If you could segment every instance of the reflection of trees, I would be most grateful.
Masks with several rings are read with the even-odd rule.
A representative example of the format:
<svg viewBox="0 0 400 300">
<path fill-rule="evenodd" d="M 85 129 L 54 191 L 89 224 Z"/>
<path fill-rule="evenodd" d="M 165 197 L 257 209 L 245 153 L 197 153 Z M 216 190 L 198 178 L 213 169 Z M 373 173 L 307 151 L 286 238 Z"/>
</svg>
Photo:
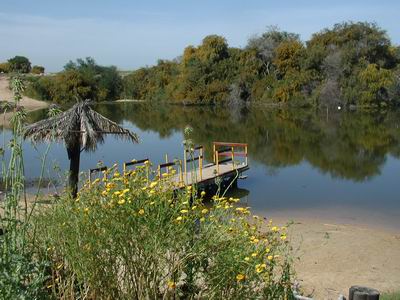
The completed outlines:
<svg viewBox="0 0 400 300">
<path fill-rule="evenodd" d="M 208 159 L 211 159 L 211 141 L 233 141 L 250 143 L 249 152 L 251 159 L 259 162 L 270 168 L 276 168 L 298 164 L 302 161 L 306 161 L 322 172 L 338 177 L 359 181 L 366 180 L 379 173 L 388 153 L 400 158 L 400 135 L 399 122 L 400 112 L 386 112 L 382 113 L 362 112 L 331 112 L 327 116 L 325 111 L 293 109 L 265 109 L 255 106 L 242 110 L 240 114 L 232 117 L 230 112 L 222 107 L 166 105 L 162 106 L 127 103 L 111 105 L 99 105 L 96 110 L 113 120 L 118 122 L 129 121 L 142 130 L 151 130 L 159 133 L 160 137 L 167 137 L 176 131 L 182 131 L 186 125 L 191 125 L 194 129 L 193 138 L 196 143 L 205 145 Z"/>
</svg>

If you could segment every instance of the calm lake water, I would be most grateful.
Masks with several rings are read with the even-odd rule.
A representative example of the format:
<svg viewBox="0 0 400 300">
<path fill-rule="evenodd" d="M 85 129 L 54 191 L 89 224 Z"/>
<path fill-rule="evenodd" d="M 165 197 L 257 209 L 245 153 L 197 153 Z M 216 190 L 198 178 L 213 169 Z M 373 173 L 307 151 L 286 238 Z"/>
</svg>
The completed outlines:
<svg viewBox="0 0 400 300">
<path fill-rule="evenodd" d="M 142 141 L 139 145 L 121 141 L 112 136 L 107 137 L 105 143 L 92 153 L 84 153 L 81 157 L 81 171 L 93 167 L 100 161 L 107 165 L 148 157 L 155 163 L 163 162 L 165 153 L 171 158 L 182 157 L 183 130 L 189 124 L 194 130 L 192 137 L 195 143 L 206 146 L 206 157 L 211 160 L 211 145 L 213 141 L 240 142 L 248 143 L 250 168 L 247 179 L 239 181 L 239 189 L 235 192 L 257 212 L 261 214 L 296 218 L 309 217 L 340 221 L 347 223 L 375 224 L 400 229 L 400 112 L 333 112 L 310 110 L 269 109 L 257 107 L 238 110 L 231 110 L 214 107 L 192 107 L 147 105 L 135 103 L 98 104 L 95 109 L 104 115 L 137 133 Z M 45 177 L 56 178 L 60 173 L 54 165 L 65 171 L 68 167 L 66 151 L 62 144 L 53 144 L 49 154 Z M 26 175 L 29 179 L 36 179 L 40 173 L 40 159 L 47 145 L 38 145 L 36 149 L 28 142 L 24 146 L 25 153 Z M 37 111 L 28 116 L 30 123 L 45 117 L 45 111 Z M 10 135 L 10 131 L 4 130 L 6 141 Z"/>
</svg>

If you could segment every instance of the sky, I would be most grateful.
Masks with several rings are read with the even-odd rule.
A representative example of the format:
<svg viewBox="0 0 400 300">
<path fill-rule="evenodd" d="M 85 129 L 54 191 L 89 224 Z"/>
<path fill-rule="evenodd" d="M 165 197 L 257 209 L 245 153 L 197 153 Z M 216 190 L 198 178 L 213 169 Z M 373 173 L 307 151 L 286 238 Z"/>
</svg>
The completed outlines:
<svg viewBox="0 0 400 300">
<path fill-rule="evenodd" d="M 362 0 L 338 0 L 334 1 L 314 0 L 194 0 L 67 0 L 0 0 L 0 63 L 16 55 L 27 56 L 33 64 L 42 65 L 50 72 L 60 71 L 69 60 L 91 56 L 101 65 L 114 65 L 123 70 L 130 70 L 157 63 L 157 59 L 172 59 L 182 54 L 184 48 L 189 45 L 198 45 L 204 37 L 210 34 L 224 35 L 231 47 L 244 47 L 251 36 L 264 32 L 268 26 L 273 25 L 283 30 L 298 33 L 304 42 L 310 38 L 311 34 L 344 21 L 362 21 L 375 22 L 386 31 L 394 44 L 400 45 L 400 34 L 398 16 L 400 9 L 400 0 Z"/>
</svg>

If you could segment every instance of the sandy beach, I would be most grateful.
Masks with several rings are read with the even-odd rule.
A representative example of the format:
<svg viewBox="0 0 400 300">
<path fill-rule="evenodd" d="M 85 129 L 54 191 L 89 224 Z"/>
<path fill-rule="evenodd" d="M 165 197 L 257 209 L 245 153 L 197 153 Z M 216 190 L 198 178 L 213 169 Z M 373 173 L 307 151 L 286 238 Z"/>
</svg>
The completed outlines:
<svg viewBox="0 0 400 300">
<path fill-rule="evenodd" d="M 294 219 L 280 216 L 276 218 L 271 217 L 275 223 L 282 225 L 290 220 L 294 222 L 290 227 L 290 239 L 294 249 L 295 261 L 296 277 L 299 282 L 303 295 L 312 297 L 316 299 L 337 299 L 341 293 L 347 297 L 349 288 L 353 285 L 361 285 L 375 288 L 381 292 L 391 292 L 400 290 L 400 232 L 371 225 L 344 224 L 339 222 L 329 223 L 321 219 L 311 217 Z"/>
<path fill-rule="evenodd" d="M 1 75 L 0 76 L 0 100 L 3 101 L 12 101 L 13 97 L 13 93 L 12 92 L 9 88 L 9 80 L 7 76 Z M 26 96 L 23 96 L 23 97 L 20 103 L 28 112 L 47 107 L 48 105 L 46 102 L 33 99 Z M 12 115 L 12 112 L 4 114 L 2 112 L 0 119 L 0 127 L 3 127 L 1 126 L 7 127 L 9 123 L 9 121 Z"/>
</svg>

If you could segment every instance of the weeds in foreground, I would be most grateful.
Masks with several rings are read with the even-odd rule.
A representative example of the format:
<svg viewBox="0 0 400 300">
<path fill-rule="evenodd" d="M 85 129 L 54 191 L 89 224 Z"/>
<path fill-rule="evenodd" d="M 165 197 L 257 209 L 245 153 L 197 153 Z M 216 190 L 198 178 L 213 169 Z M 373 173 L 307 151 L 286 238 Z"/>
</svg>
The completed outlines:
<svg viewBox="0 0 400 300">
<path fill-rule="evenodd" d="M 49 292 L 54 298 L 75 299 L 222 299 L 290 299 L 292 294 L 290 285 L 291 271 L 290 246 L 286 239 L 286 229 L 275 226 L 256 216 L 250 216 L 249 208 L 241 207 L 238 199 L 213 196 L 212 206 L 203 204 L 204 193 L 195 198 L 191 185 L 177 194 L 173 192 L 174 184 L 170 179 L 174 172 L 165 173 L 160 180 L 148 182 L 145 169 L 139 169 L 122 175 L 115 169 L 109 169 L 103 180 L 98 179 L 82 188 L 77 199 L 62 199 L 56 204 L 35 217 L 36 234 L 35 245 L 43 259 L 51 261 L 51 277 L 46 284 Z"/>
<path fill-rule="evenodd" d="M 14 112 L 11 121 L 13 136 L 6 148 L 5 144 L 0 152 L 2 159 L 2 167 L 1 174 L 4 191 L 4 197 L 1 202 L 0 219 L 0 299 L 34 299 L 44 295 L 45 290 L 43 286 L 45 280 L 44 271 L 46 264 L 44 261 L 35 260 L 32 253 L 27 236 L 30 229 L 29 224 L 27 221 L 29 215 L 25 192 L 24 163 L 22 145 L 23 136 L 22 135 L 25 112 L 18 104 L 22 97 L 23 85 L 21 79 L 15 77 L 12 81 L 12 87 L 14 94 Z M 9 151 L 10 158 L 6 160 L 5 155 Z"/>
</svg>

